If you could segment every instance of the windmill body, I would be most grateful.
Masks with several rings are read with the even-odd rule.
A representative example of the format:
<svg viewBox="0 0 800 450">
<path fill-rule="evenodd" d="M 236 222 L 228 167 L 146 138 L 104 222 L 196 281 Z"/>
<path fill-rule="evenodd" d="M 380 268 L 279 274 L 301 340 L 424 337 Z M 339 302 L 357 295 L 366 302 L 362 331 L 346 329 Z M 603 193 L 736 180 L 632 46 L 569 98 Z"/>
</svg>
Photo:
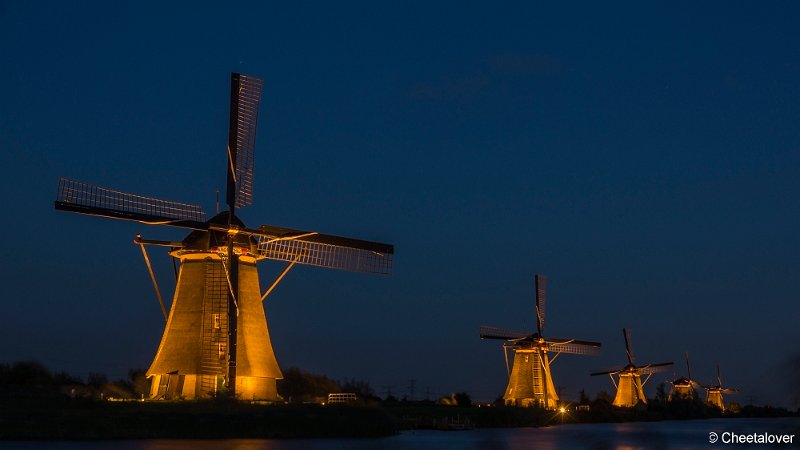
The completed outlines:
<svg viewBox="0 0 800 450">
<path fill-rule="evenodd" d="M 513 347 L 513 363 L 508 384 L 503 396 L 504 402 L 509 405 L 524 406 L 537 406 L 555 410 L 558 406 L 559 398 L 555 389 L 550 369 L 550 363 L 546 345 L 520 345 Z"/>
<path fill-rule="evenodd" d="M 692 399 L 696 398 L 696 392 L 694 388 L 694 382 L 688 378 L 682 377 L 671 382 L 672 386 L 669 396 L 669 400 L 680 399 Z"/>
<path fill-rule="evenodd" d="M 616 394 L 612 403 L 613 406 L 629 408 L 641 404 L 646 405 L 647 401 L 644 391 L 644 386 L 649 380 L 653 373 L 660 372 L 667 370 L 674 363 L 670 362 L 635 366 L 633 352 L 631 347 L 629 330 L 623 328 L 623 334 L 625 342 L 628 364 L 620 369 L 592 373 L 591 376 L 602 375 L 609 375 L 616 388 Z M 647 375 L 643 381 L 642 375 Z M 613 378 L 616 374 L 617 378 Z"/>
<path fill-rule="evenodd" d="M 618 373 L 617 390 L 612 405 L 622 407 L 631 407 L 636 405 L 640 402 L 646 404 L 647 400 L 643 390 L 643 385 L 639 371 L 636 367 L 629 367 Z"/>
<path fill-rule="evenodd" d="M 481 327 L 480 338 L 504 340 L 503 349 L 508 362 L 508 352 L 513 352 L 513 363 L 510 371 L 508 384 L 503 396 L 504 404 L 525 407 L 532 406 L 553 409 L 558 407 L 559 398 L 553 380 L 550 367 L 551 362 L 562 353 L 579 354 L 598 354 L 601 344 L 596 342 L 567 339 L 555 339 L 543 338 L 541 333 L 544 326 L 546 278 L 537 274 L 535 279 L 537 326 L 538 332 L 534 334 L 491 327 Z"/>
<path fill-rule="evenodd" d="M 224 389 L 230 345 L 228 333 L 228 284 L 226 276 L 227 236 L 220 232 L 194 231 L 183 241 L 183 247 L 169 253 L 180 261 L 177 283 L 166 326 L 155 357 L 147 373 L 151 380 L 150 398 L 180 398 L 191 399 L 215 396 Z M 236 393 L 241 399 L 277 400 L 276 380 L 283 378 L 272 348 L 261 296 L 261 291 L 256 263 L 263 258 L 255 251 L 256 243 L 252 238 L 244 236 L 234 240 L 234 253 L 238 255 L 238 304 Z M 227 213 L 222 213 L 209 222 L 227 223 Z"/>
<path fill-rule="evenodd" d="M 686 352 L 685 357 L 687 372 L 687 377 L 681 377 L 669 382 L 672 386 L 668 399 L 669 401 L 680 399 L 695 399 L 697 395 L 695 389 L 699 384 L 692 379 L 689 361 L 688 352 Z"/>
<path fill-rule="evenodd" d="M 235 214 L 236 209 L 252 204 L 253 164 L 256 126 L 262 81 L 256 78 L 234 73 L 231 77 L 231 98 L 227 174 L 227 210 L 206 221 L 200 206 L 125 193 L 68 179 L 61 179 L 55 205 L 57 210 L 192 230 L 182 242 L 146 240 L 139 236 L 134 240 L 141 248 L 167 324 L 154 359 L 146 374 L 151 381 L 150 399 L 200 398 L 222 394 L 246 400 L 277 400 L 276 380 L 282 377 L 271 343 L 263 302 L 275 286 L 295 264 L 382 274 L 391 272 L 392 245 L 265 225 L 249 230 Z M 164 303 L 144 245 L 167 246 L 171 256 L 180 262 L 174 296 L 168 309 Z M 263 259 L 286 262 L 287 266 L 262 296 L 256 264 Z"/>
<path fill-rule="evenodd" d="M 703 386 L 706 389 L 707 395 L 706 403 L 717 408 L 724 412 L 726 410 L 723 396 L 729 394 L 733 394 L 739 391 L 733 388 L 723 386 L 721 379 L 721 375 L 719 365 L 717 365 L 717 384 L 712 386 Z"/>
<path fill-rule="evenodd" d="M 724 402 L 723 393 L 721 389 L 715 387 L 707 388 L 707 403 L 712 406 L 716 407 L 722 411 L 725 411 L 725 406 Z"/>
</svg>

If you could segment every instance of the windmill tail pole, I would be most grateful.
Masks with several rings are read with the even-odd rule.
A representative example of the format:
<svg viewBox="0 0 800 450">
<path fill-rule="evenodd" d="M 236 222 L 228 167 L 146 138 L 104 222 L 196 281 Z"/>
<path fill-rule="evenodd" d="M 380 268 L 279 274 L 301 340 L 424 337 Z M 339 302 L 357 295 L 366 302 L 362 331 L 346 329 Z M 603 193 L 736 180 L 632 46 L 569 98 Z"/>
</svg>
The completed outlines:
<svg viewBox="0 0 800 450">
<path fill-rule="evenodd" d="M 228 265 L 227 269 L 230 288 L 228 298 L 228 391 L 229 397 L 236 398 L 237 357 L 238 313 L 238 308 L 236 296 L 238 293 L 238 258 L 233 250 L 235 233 L 229 232 L 228 239 Z M 229 219 L 233 214 L 233 209 L 231 206 L 231 212 Z"/>
<path fill-rule="evenodd" d="M 508 350 L 504 345 L 503 348 L 505 360 L 507 372 L 507 376 L 510 380 L 510 377 L 511 371 L 509 367 Z"/>
<path fill-rule="evenodd" d="M 279 283 L 294 265 L 295 265 L 302 255 L 302 253 L 298 253 L 294 260 L 287 265 L 262 296 L 261 301 L 263 302 Z"/>
<path fill-rule="evenodd" d="M 144 259 L 150 276 L 163 314 L 165 321 L 168 321 L 168 316 L 162 296 L 148 255 L 146 251 L 144 243 L 137 242 L 139 245 L 143 254 Z M 137 236 L 137 240 L 138 238 L 141 236 Z"/>
</svg>

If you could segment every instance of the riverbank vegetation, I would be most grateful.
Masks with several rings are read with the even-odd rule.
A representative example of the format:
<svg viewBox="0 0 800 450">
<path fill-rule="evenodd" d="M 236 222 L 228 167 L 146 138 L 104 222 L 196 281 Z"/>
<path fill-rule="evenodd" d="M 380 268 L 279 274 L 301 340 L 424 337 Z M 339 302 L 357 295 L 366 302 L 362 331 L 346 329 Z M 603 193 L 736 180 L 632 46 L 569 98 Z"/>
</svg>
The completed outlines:
<svg viewBox="0 0 800 450">
<path fill-rule="evenodd" d="M 768 417 L 797 416 L 799 412 L 765 406 L 736 405 L 724 412 L 696 398 L 667 399 L 662 387 L 655 398 L 634 408 L 617 408 L 612 406 L 608 395 L 601 393 L 593 400 L 582 394 L 578 404 L 566 404 L 557 411 L 505 406 L 501 399 L 490 404 L 473 404 L 468 393 L 460 392 L 435 400 L 412 401 L 406 398 L 378 397 L 367 382 L 356 380 L 336 381 L 320 375 L 309 374 L 297 369 L 287 369 L 277 388 L 284 401 L 268 404 L 237 401 L 223 398 L 194 401 L 143 401 L 148 386 L 143 371 L 131 370 L 128 379 L 111 381 L 101 374 L 92 374 L 85 380 L 63 373 L 53 373 L 36 362 L 19 362 L 12 364 L 0 364 L 0 439 L 123 439 L 146 438 L 286 438 L 309 437 L 375 437 L 392 435 L 403 429 L 461 429 L 475 427 L 533 427 L 559 424 L 700 419 L 720 417 Z M 354 392 L 359 400 L 343 405 L 326 405 L 327 393 Z"/>
</svg>

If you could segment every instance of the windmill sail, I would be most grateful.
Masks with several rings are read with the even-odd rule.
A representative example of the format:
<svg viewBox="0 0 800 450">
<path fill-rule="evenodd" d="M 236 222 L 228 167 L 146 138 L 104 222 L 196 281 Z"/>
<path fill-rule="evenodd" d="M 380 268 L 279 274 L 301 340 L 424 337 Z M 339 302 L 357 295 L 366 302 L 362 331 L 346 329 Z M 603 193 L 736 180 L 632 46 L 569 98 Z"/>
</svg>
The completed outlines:
<svg viewBox="0 0 800 450">
<path fill-rule="evenodd" d="M 632 365 L 634 364 L 634 357 L 632 348 L 631 343 L 631 332 L 628 328 L 623 328 L 623 334 L 625 342 L 626 352 L 628 363 Z"/>
<path fill-rule="evenodd" d="M 495 339 L 510 340 L 521 339 L 530 336 L 530 333 L 526 332 L 489 326 L 480 326 L 480 338 L 485 339 Z"/>
<path fill-rule="evenodd" d="M 547 350 L 551 352 L 585 355 L 596 355 L 600 353 L 601 345 L 599 342 L 573 340 L 557 339 L 547 339 Z"/>
<path fill-rule="evenodd" d="M 127 193 L 65 178 L 60 178 L 55 205 L 55 209 L 83 214 L 143 222 L 149 224 L 157 224 L 179 226 L 199 229 L 204 227 L 205 214 L 200 206 Z"/>
<path fill-rule="evenodd" d="M 590 376 L 609 375 L 617 374 L 623 371 L 625 369 L 623 368 L 619 368 L 617 369 L 613 369 L 602 371 L 594 372 L 590 373 Z"/>
<path fill-rule="evenodd" d="M 243 74 L 233 73 L 231 77 L 231 94 L 229 124 L 228 155 L 227 200 L 228 205 L 233 208 L 239 208 L 252 204 L 255 139 L 259 107 L 262 90 L 263 80 Z"/>
<path fill-rule="evenodd" d="M 291 262 L 320 267 L 378 274 L 390 274 L 394 249 L 391 245 L 305 231 L 263 225 L 253 233 L 258 236 L 258 253 L 268 259 Z"/>
<path fill-rule="evenodd" d="M 663 363 L 649 364 L 639 367 L 639 374 L 649 374 L 663 372 L 667 371 L 674 364 L 671 362 L 667 362 Z"/>
<path fill-rule="evenodd" d="M 535 307 L 537 318 L 537 331 L 541 337 L 544 326 L 546 307 L 546 277 L 542 275 L 536 274 L 535 277 Z"/>
</svg>

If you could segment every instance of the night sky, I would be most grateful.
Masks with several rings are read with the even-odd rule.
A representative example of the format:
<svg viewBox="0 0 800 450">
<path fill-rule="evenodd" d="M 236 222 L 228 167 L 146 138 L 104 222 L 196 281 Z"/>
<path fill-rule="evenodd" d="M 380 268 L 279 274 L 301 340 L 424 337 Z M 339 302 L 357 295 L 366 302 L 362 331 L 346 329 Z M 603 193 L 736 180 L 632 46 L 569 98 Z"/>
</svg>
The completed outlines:
<svg viewBox="0 0 800 450">
<path fill-rule="evenodd" d="M 278 363 L 330 376 L 368 380 L 379 394 L 412 395 L 416 399 L 467 390 L 478 401 L 500 397 L 507 381 L 500 342 L 479 340 L 480 324 L 534 330 L 533 274 L 546 274 L 549 283 L 546 336 L 602 341 L 600 357 L 561 356 L 552 367 L 564 398 L 576 400 L 580 389 L 614 391 L 609 378 L 587 376 L 626 362 L 621 328 L 631 327 L 638 363 L 676 361 L 676 370 L 657 376 L 645 389 L 651 397 L 658 381 L 684 375 L 682 356 L 688 350 L 695 379 L 712 384 L 718 360 L 726 383 L 743 391 L 731 401 L 797 405 L 783 393 L 787 360 L 800 352 L 800 237 L 800 4 L 793 2 L 670 2 L 618 5 L 506 2 L 498 4 L 407 2 L 237 4 L 237 8 L 149 3 L 0 2 L 0 161 L 5 225 L 0 362 L 32 359 L 83 377 L 92 371 L 125 378 L 129 368 L 148 368 L 165 325 L 135 237 L 179 240 L 182 230 L 57 212 L 53 206 L 59 176 L 144 195 L 199 204 L 213 214 L 216 191 L 224 189 L 230 71 L 264 78 L 256 152 L 254 205 L 238 213 L 249 227 L 267 224 L 392 243 L 396 249 L 393 274 L 388 277 L 304 267 L 294 268 L 265 303 Z M 149 250 L 168 298 L 174 286 L 171 261 L 163 248 Z M 261 262 L 262 288 L 281 271 L 283 263 Z"/>
</svg>

